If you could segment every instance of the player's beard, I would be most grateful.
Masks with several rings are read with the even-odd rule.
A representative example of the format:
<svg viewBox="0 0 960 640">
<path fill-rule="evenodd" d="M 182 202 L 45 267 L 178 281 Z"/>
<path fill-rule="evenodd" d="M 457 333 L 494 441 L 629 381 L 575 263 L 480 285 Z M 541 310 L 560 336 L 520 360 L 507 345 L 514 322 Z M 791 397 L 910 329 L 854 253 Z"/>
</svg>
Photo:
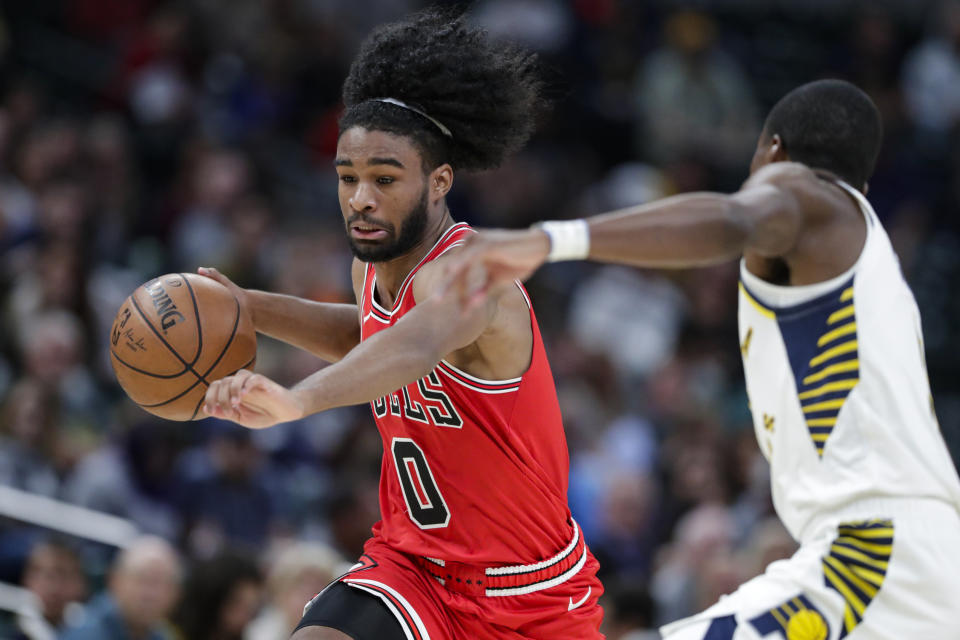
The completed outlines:
<svg viewBox="0 0 960 640">
<path fill-rule="evenodd" d="M 363 214 L 354 214 L 347 222 L 348 239 L 351 250 L 355 257 L 364 262 L 385 262 L 406 254 L 422 240 L 427 225 L 428 191 L 424 186 L 419 200 L 413 207 L 401 223 L 399 237 L 393 224 L 377 220 L 375 224 L 387 230 L 388 235 L 387 239 L 380 243 L 358 241 L 349 234 L 351 226 L 357 222 L 367 221 Z"/>
</svg>

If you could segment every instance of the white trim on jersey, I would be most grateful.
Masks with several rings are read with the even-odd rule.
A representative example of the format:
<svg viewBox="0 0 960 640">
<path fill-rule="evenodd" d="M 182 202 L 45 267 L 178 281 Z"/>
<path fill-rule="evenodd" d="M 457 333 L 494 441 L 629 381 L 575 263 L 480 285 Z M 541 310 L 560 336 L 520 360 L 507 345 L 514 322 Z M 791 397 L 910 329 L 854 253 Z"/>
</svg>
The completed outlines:
<svg viewBox="0 0 960 640">
<path fill-rule="evenodd" d="M 394 308 L 401 306 L 406 295 L 412 288 L 412 279 L 411 282 L 411 286 L 402 289 L 402 293 L 399 294 L 394 304 Z M 465 240 L 461 240 L 453 243 L 433 258 L 434 260 L 442 256 L 450 250 L 465 244 Z"/>
<path fill-rule="evenodd" d="M 389 324 L 389 320 L 386 320 L 379 317 L 372 311 L 362 318 L 365 323 L 368 319 L 372 318 L 378 322 L 382 324 Z"/>
<path fill-rule="evenodd" d="M 525 289 L 522 284 L 519 280 L 515 280 L 515 283 L 523 296 L 525 300 L 529 310 L 532 311 L 532 303 Z"/>
<path fill-rule="evenodd" d="M 466 242 L 465 238 L 464 240 L 459 240 L 453 243 L 438 254 L 433 258 L 436 259 L 442 256 L 452 249 L 464 245 Z M 471 229 L 470 231 L 473 233 L 477 233 Z"/>
<path fill-rule="evenodd" d="M 779 285 L 771 283 L 750 272 L 746 265 L 746 258 L 740 259 L 740 275 L 751 296 L 774 312 L 810 301 L 838 288 L 856 275 L 860 269 L 875 230 L 873 224 L 876 220 L 876 215 L 866 198 L 858 191 L 843 181 L 837 181 L 837 185 L 851 196 L 858 204 L 858 208 L 865 219 L 866 234 L 863 246 L 854 264 L 842 273 L 824 281 L 803 285 Z"/>
<path fill-rule="evenodd" d="M 370 585 L 386 591 L 398 601 L 413 621 L 422 638 L 426 640 L 430 640 L 429 634 L 418 613 L 402 595 L 387 584 L 377 581 L 358 578 L 344 578 L 341 582 L 375 595 L 382 600 L 397 618 L 409 640 L 414 640 L 413 633 L 404 617 L 385 594 L 377 590 L 363 585 Z"/>
<path fill-rule="evenodd" d="M 419 268 L 425 264 L 433 251 L 453 233 L 457 230 L 470 227 L 466 223 L 460 222 L 452 226 L 445 232 L 441 236 L 424 256 L 410 271 L 404 279 L 401 284 L 393 304 L 393 309 L 388 310 L 381 306 L 376 300 L 375 296 L 371 294 L 371 303 L 388 316 L 392 315 L 403 298 L 412 281 L 413 277 Z M 372 290 L 373 291 L 376 285 L 376 273 L 374 272 Z"/>
<path fill-rule="evenodd" d="M 583 567 L 587 559 L 586 549 L 585 549 L 579 560 L 575 565 L 565 572 L 554 578 L 543 582 L 521 587 L 498 589 L 485 589 L 485 595 L 491 597 L 522 595 L 531 593 L 554 587 L 568 580 L 578 573 Z"/>
<path fill-rule="evenodd" d="M 522 376 L 517 378 L 501 380 L 486 380 L 471 375 L 453 365 L 445 359 L 441 359 L 440 364 L 435 370 L 442 372 L 445 376 L 467 388 L 483 393 L 494 394 L 499 394 L 511 392 L 518 390 L 522 380 Z M 508 388 L 502 389 L 488 389 L 470 384 L 472 382 L 478 385 L 512 385 Z M 467 378 L 467 380 L 461 380 L 457 375 Z M 453 373 L 444 370 L 445 367 L 449 368 Z"/>
<path fill-rule="evenodd" d="M 393 313 L 386 309 L 377 302 L 375 297 L 376 275 L 374 274 L 371 291 L 371 305 L 386 315 L 390 315 Z"/>
<path fill-rule="evenodd" d="M 489 576 L 494 576 L 509 575 L 527 573 L 538 571 L 553 565 L 567 557 L 577 545 L 580 539 L 580 531 L 576 522 L 571 519 L 574 529 L 573 537 L 568 546 L 553 557 L 534 564 L 526 565 L 519 565 L 487 568 L 484 573 Z"/>
<path fill-rule="evenodd" d="M 372 318 L 381 324 L 390 324 L 390 321 L 379 317 L 372 311 L 363 317 L 363 321 L 365 322 L 371 318 Z"/>
<path fill-rule="evenodd" d="M 360 291 L 359 308 L 361 314 L 365 306 L 367 279 L 370 267 L 369 265 L 364 265 L 364 272 L 363 283 Z M 360 326 L 360 338 L 362 343 L 364 337 L 363 330 L 363 325 L 367 318 L 362 318 Z"/>
<path fill-rule="evenodd" d="M 365 298 L 367 281 L 369 270 L 369 265 L 365 264 L 364 269 L 364 274 L 363 281 L 361 289 L 361 297 L 360 301 L 361 309 L 363 308 L 364 298 Z"/>
<path fill-rule="evenodd" d="M 441 359 L 440 363 L 444 366 L 435 367 L 448 378 L 461 385 L 471 390 L 488 394 L 499 394 L 510 393 L 518 390 L 522 382 L 523 376 L 510 379 L 496 380 L 483 379 L 472 375 L 458 368 L 445 359 Z M 515 282 L 529 309 L 532 313 L 532 304 L 527 294 L 519 280 Z M 489 385 L 493 386 L 506 385 L 512 385 L 508 388 L 498 389 L 488 389 L 475 385 Z M 447 250 L 459 245 L 464 241 L 459 241 L 450 246 Z M 453 373 L 443 370 L 447 366 Z M 462 376 L 465 380 L 456 376 Z"/>
</svg>

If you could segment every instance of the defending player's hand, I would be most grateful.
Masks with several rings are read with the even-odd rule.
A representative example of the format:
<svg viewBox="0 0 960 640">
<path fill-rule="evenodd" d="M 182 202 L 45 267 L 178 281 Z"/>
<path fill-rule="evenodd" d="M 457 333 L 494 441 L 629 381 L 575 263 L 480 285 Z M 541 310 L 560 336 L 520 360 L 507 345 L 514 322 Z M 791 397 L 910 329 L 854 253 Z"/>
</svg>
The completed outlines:
<svg viewBox="0 0 960 640">
<path fill-rule="evenodd" d="M 211 383 L 205 398 L 204 411 L 207 415 L 230 420 L 249 428 L 264 428 L 303 417 L 304 409 L 296 393 L 276 383 L 265 376 L 242 370 L 235 374 Z"/>
<path fill-rule="evenodd" d="M 545 262 L 550 250 L 550 242 L 546 233 L 537 229 L 521 230 L 495 230 L 479 232 L 468 239 L 465 245 L 451 260 L 450 286 L 459 290 L 461 297 L 467 300 L 468 307 L 482 302 L 486 297 L 512 285 L 517 280 L 526 280 Z"/>
</svg>

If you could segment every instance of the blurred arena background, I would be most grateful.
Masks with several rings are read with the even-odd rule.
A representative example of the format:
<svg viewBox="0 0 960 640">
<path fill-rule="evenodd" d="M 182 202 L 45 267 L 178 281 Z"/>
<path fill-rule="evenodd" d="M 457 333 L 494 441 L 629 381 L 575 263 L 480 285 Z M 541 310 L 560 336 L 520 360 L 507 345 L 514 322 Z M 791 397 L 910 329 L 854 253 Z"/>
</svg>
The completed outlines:
<svg viewBox="0 0 960 640">
<path fill-rule="evenodd" d="M 350 301 L 349 263 L 332 168 L 341 81 L 367 30 L 424 5 L 413 0 L 6 0 L 0 24 L 0 606 L 0 638 L 54 638 L 57 626 L 79 625 L 67 638 L 121 638 L 89 625 L 109 607 L 161 638 L 286 639 L 294 615 L 340 566 L 356 557 L 376 516 L 380 442 L 367 406 L 340 410 L 255 433 L 221 422 L 173 423 L 152 418 L 125 399 L 110 371 L 106 347 L 110 322 L 121 301 L 135 286 L 157 274 L 215 266 L 241 284 L 330 301 Z M 746 0 L 477 0 L 471 14 L 492 32 L 540 51 L 554 104 L 530 146 L 497 172 L 459 176 L 449 201 L 455 218 L 484 226 L 522 227 L 540 219 L 575 217 L 688 190 L 735 190 L 745 175 L 763 115 L 793 86 L 820 77 L 844 77 L 868 91 L 883 111 L 885 142 L 869 197 L 889 229 L 923 313 L 929 371 L 942 428 L 955 454 L 960 445 L 960 1 Z M 736 264 L 676 274 L 563 263 L 543 269 L 530 284 L 558 386 L 571 453 L 570 504 L 604 570 L 607 635 L 613 640 L 649 638 L 654 625 L 697 611 L 794 547 L 772 513 L 765 467 L 749 423 L 735 332 Z M 262 338 L 257 369 L 290 384 L 322 363 Z"/>
</svg>

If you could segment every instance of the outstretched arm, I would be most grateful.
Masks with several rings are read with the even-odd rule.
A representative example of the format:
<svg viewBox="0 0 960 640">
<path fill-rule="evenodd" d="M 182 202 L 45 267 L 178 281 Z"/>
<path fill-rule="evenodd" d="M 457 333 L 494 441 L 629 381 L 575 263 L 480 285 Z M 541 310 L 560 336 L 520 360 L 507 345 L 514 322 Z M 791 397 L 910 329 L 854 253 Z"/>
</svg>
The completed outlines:
<svg viewBox="0 0 960 640">
<path fill-rule="evenodd" d="M 462 302 L 453 291 L 442 286 L 441 270 L 421 271 L 414 282 L 414 293 L 420 302 L 393 326 L 377 333 L 355 347 L 342 360 L 313 374 L 289 390 L 263 376 L 245 371 L 213 383 L 208 390 L 204 410 L 210 415 L 229 419 L 252 428 L 260 428 L 295 419 L 331 408 L 368 402 L 393 392 L 429 373 L 446 354 L 473 343 L 489 325 L 497 309 L 497 300 L 493 297 L 465 312 Z"/>
<path fill-rule="evenodd" d="M 590 239 L 589 259 L 644 267 L 667 268 L 704 266 L 737 258 L 748 250 L 772 257 L 786 253 L 795 243 L 800 224 L 800 211 L 793 194 L 774 184 L 763 183 L 745 188 L 735 194 L 699 193 L 680 195 L 649 204 L 588 219 Z"/>
<path fill-rule="evenodd" d="M 696 193 L 675 196 L 644 205 L 587 218 L 572 233 L 589 233 L 588 253 L 573 256 L 597 261 L 655 268 L 677 268 L 709 265 L 737 258 L 748 250 L 768 257 L 783 256 L 796 244 L 802 225 L 802 211 L 793 184 L 799 179 L 816 179 L 810 170 L 796 164 L 781 163 L 759 172 L 734 194 Z M 468 272 L 482 265 L 487 289 L 508 284 L 515 279 L 524 279 L 551 257 L 551 240 L 557 237 L 544 231 L 541 226 L 526 230 L 482 232 L 469 240 L 466 249 L 457 257 L 455 269 L 463 282 Z"/>
</svg>

